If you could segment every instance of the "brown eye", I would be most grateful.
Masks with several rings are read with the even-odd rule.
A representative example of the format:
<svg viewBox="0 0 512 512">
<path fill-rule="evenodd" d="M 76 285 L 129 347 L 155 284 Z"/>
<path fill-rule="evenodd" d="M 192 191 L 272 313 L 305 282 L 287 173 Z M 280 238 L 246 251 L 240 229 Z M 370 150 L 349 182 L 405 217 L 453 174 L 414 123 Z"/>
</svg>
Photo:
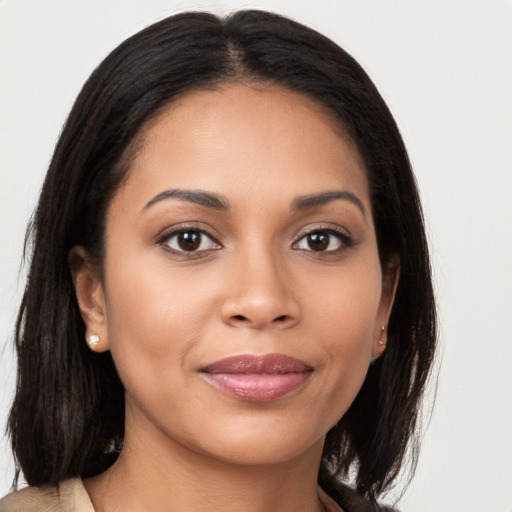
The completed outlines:
<svg viewBox="0 0 512 512">
<path fill-rule="evenodd" d="M 180 230 L 169 235 L 163 242 L 172 250 L 178 252 L 196 252 L 212 250 L 221 248 L 221 246 L 209 236 L 200 230 L 189 229 L 187 230 Z"/>
<path fill-rule="evenodd" d="M 196 250 L 200 247 L 201 243 L 201 234 L 196 231 L 191 231 L 187 232 L 182 232 L 177 235 L 177 243 L 180 248 L 185 251 L 192 251 Z"/>
<path fill-rule="evenodd" d="M 324 251 L 328 248 L 331 235 L 326 233 L 318 232 L 307 235 L 307 243 L 310 249 L 314 251 Z"/>
<path fill-rule="evenodd" d="M 294 246 L 295 249 L 320 253 L 322 252 L 333 253 L 345 247 L 350 247 L 352 244 L 350 237 L 346 234 L 331 230 L 320 230 L 316 231 L 313 231 L 303 236 Z"/>
</svg>

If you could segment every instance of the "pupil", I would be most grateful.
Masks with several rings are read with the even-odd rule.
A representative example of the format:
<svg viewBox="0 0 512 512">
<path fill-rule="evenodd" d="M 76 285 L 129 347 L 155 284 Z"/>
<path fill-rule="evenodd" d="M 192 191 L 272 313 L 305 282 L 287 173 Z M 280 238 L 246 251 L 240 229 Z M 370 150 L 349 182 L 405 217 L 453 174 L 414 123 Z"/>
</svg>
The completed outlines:
<svg viewBox="0 0 512 512">
<path fill-rule="evenodd" d="M 314 251 L 323 251 L 328 247 L 329 243 L 329 235 L 325 233 L 315 233 L 308 235 L 308 244 L 310 248 Z"/>
<path fill-rule="evenodd" d="M 178 234 L 178 244 L 182 250 L 188 251 L 192 251 L 197 249 L 200 245 L 201 239 L 200 233 L 195 231 L 191 231 L 187 232 L 182 232 Z"/>
</svg>

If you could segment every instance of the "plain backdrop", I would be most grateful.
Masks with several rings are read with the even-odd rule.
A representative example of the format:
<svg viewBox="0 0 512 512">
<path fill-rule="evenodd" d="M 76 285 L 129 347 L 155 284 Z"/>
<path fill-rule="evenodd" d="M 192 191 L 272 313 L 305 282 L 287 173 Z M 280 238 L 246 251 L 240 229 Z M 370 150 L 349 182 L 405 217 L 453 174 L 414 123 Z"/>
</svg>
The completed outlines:
<svg viewBox="0 0 512 512">
<path fill-rule="evenodd" d="M 0 0 L 0 427 L 3 431 L 14 387 L 15 365 L 11 339 L 14 319 L 23 284 L 23 273 L 18 277 L 25 227 L 34 205 L 60 128 L 82 84 L 99 61 L 122 40 L 154 21 L 183 9 L 211 10 L 223 14 L 239 8 L 261 8 L 285 14 L 326 34 L 355 56 L 372 77 L 395 115 L 413 162 L 426 213 L 440 312 L 441 353 L 438 363 L 440 369 L 434 410 L 424 441 L 417 474 L 399 504 L 403 512 L 512 512 L 512 499 L 512 129 L 512 2 L 508 0 L 259 0 L 255 1 L 93 0 Z M 6 437 L 0 441 L 0 496 L 8 491 L 15 470 Z"/>
</svg>

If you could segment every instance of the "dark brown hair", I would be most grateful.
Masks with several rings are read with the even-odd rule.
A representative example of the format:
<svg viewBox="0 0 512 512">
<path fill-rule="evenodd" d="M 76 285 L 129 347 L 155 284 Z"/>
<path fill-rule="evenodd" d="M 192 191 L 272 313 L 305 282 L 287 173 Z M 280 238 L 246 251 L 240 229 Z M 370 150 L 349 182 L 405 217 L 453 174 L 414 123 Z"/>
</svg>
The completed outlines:
<svg viewBox="0 0 512 512">
<path fill-rule="evenodd" d="M 388 331 L 388 345 L 385 354 L 370 367 L 366 380 L 348 412 L 328 434 L 319 479 L 326 486 L 354 470 L 356 490 L 373 500 L 391 485 L 405 461 L 408 446 L 414 445 L 420 402 L 433 360 L 436 340 L 436 316 L 428 253 L 419 198 L 407 153 L 391 113 L 366 73 L 350 55 L 324 36 L 287 18 L 260 11 L 240 11 L 224 19 L 205 13 L 184 13 L 164 19 L 126 40 L 108 56 L 94 72 L 78 96 L 55 149 L 28 236 L 33 251 L 28 279 L 15 330 L 19 367 L 16 396 L 8 422 L 15 456 L 29 484 L 56 483 L 71 476 L 90 476 L 104 471 L 116 458 L 124 433 L 124 391 L 109 353 L 93 355 L 83 342 L 85 327 L 78 310 L 68 264 L 69 248 L 80 244 L 101 263 L 105 213 L 110 200 L 129 169 L 130 152 L 142 127 L 180 94 L 227 81 L 254 80 L 278 84 L 307 95 L 323 105 L 340 121 L 357 146 L 366 166 L 381 263 L 384 268 L 393 253 L 401 255 L 401 273 Z"/>
</svg>

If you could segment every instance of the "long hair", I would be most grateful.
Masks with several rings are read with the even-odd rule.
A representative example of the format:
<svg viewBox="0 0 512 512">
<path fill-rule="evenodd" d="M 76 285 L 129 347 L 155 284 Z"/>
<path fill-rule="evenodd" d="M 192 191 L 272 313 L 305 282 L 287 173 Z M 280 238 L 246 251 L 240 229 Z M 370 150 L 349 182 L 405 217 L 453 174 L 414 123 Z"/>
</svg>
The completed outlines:
<svg viewBox="0 0 512 512">
<path fill-rule="evenodd" d="M 50 164 L 33 221 L 27 233 L 32 255 L 27 283 L 17 321 L 15 337 L 18 356 L 17 390 L 8 424 L 16 459 L 30 485 L 53 484 L 73 476 L 87 477 L 105 471 L 117 457 L 124 435 L 124 391 L 109 353 L 93 355 L 84 344 L 85 325 L 81 319 L 71 279 L 68 257 L 71 247 L 81 244 L 100 265 L 103 257 L 105 215 L 109 202 L 130 168 L 130 160 L 136 152 L 142 127 L 182 93 L 231 81 L 257 81 L 281 85 L 304 94 L 325 106 L 347 131 L 365 162 L 381 264 L 385 268 L 392 254 L 400 254 L 401 272 L 389 326 L 386 353 L 371 366 L 361 390 L 346 414 L 328 434 L 319 479 L 327 485 L 354 473 L 357 491 L 373 500 L 391 485 L 403 465 L 408 447 L 414 446 L 420 403 L 433 360 L 436 341 L 436 318 L 428 252 L 420 202 L 407 153 L 391 113 L 366 73 L 350 55 L 324 36 L 287 18 L 260 11 L 241 11 L 222 19 L 208 13 L 185 13 L 166 18 L 126 40 L 101 63 L 83 87 L 67 119 Z"/>
</svg>

